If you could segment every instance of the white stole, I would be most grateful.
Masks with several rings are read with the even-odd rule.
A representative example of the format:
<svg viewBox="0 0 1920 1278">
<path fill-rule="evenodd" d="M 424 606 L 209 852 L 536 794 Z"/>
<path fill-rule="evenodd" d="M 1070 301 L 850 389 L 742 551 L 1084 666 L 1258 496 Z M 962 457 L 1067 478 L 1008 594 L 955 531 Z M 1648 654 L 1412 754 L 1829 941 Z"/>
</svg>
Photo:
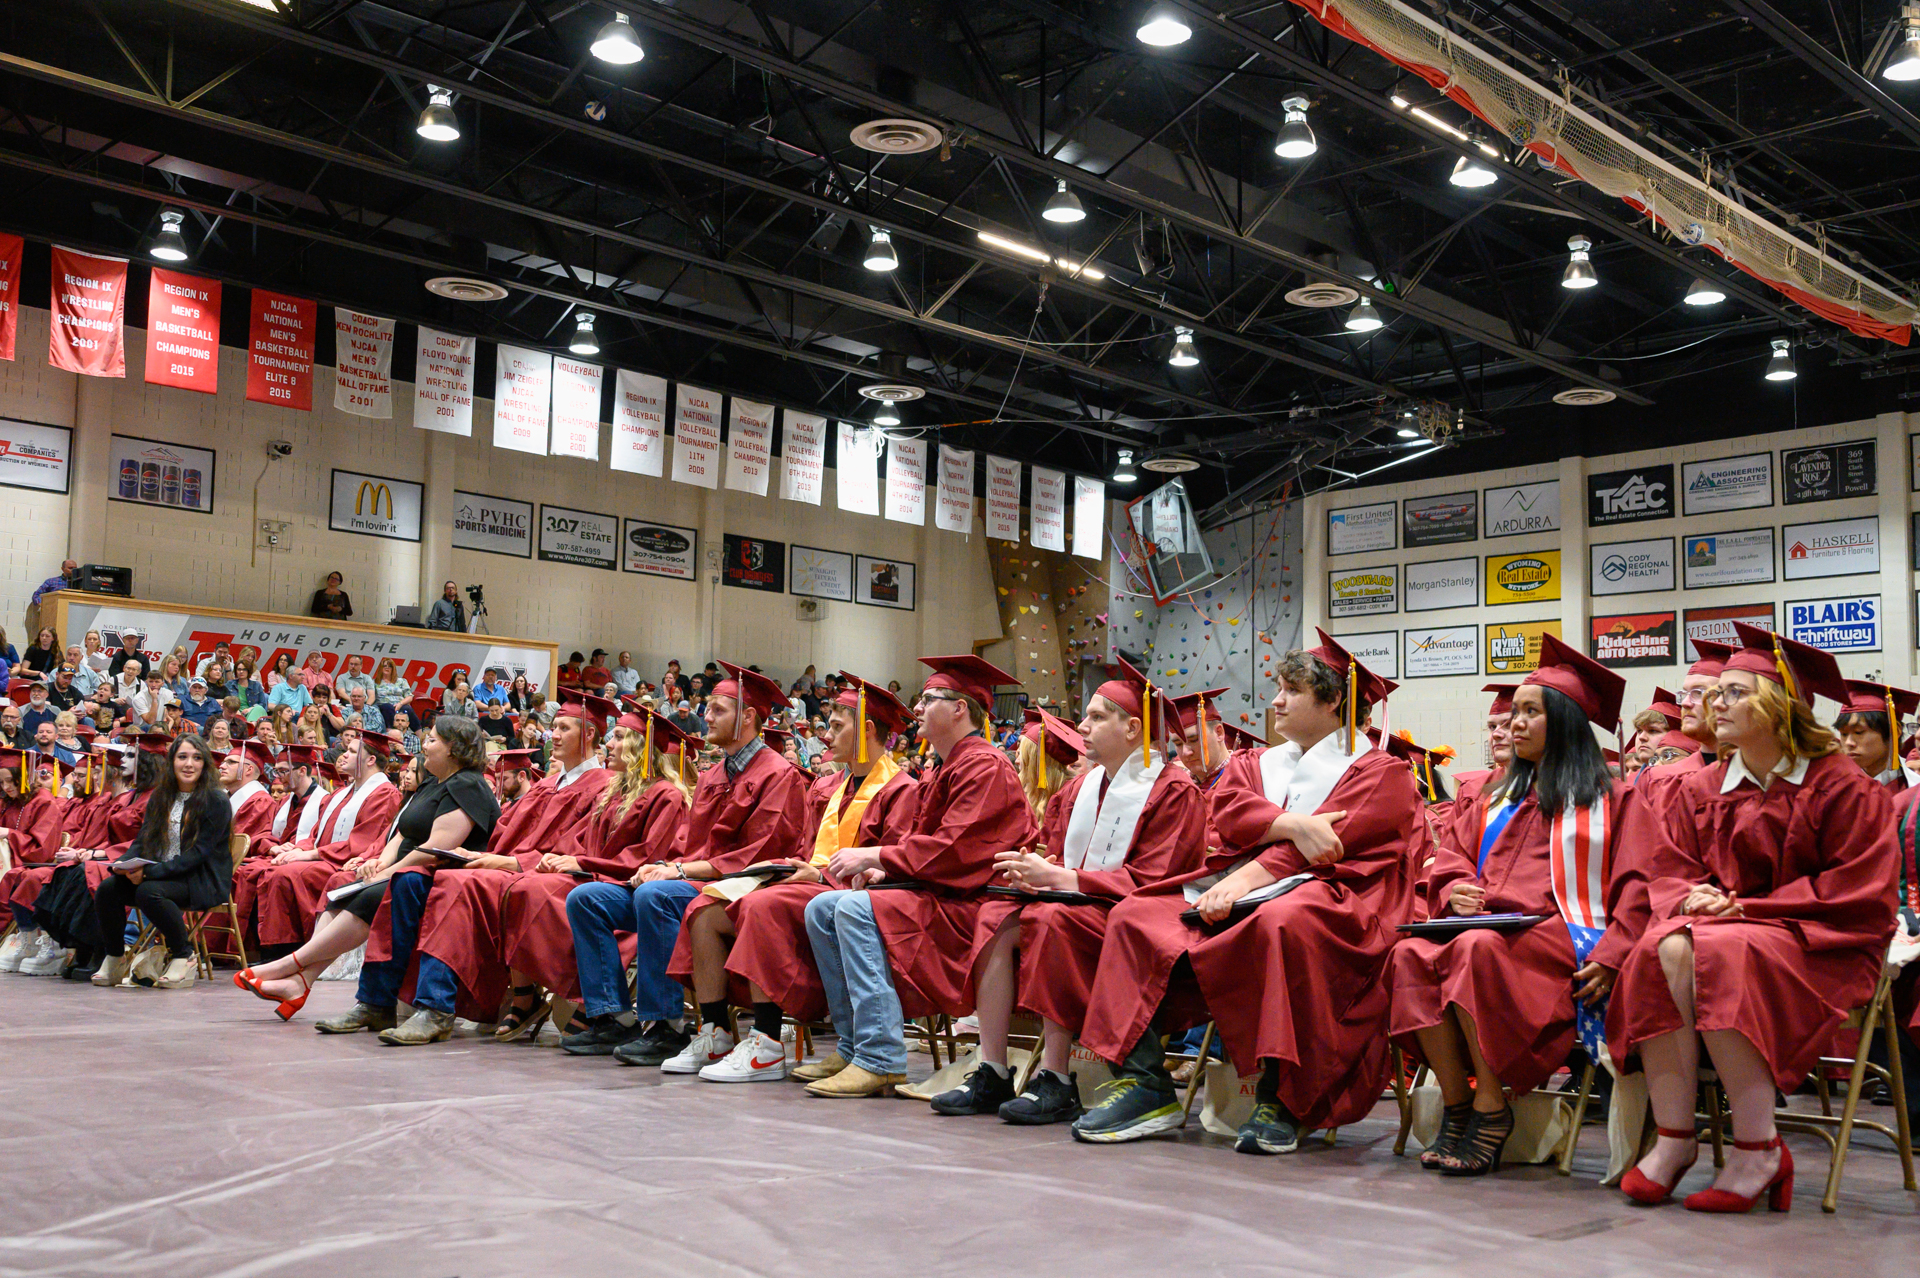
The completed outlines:
<svg viewBox="0 0 1920 1278">
<path fill-rule="evenodd" d="M 1264 750 L 1259 759 L 1263 790 L 1268 800 L 1287 812 L 1312 813 L 1322 806 L 1347 770 L 1373 747 L 1364 735 L 1358 736 L 1357 749 L 1350 756 L 1340 748 L 1341 733 L 1336 729 L 1303 753 L 1298 745 L 1291 742 Z"/>
<path fill-rule="evenodd" d="M 318 844 L 330 844 L 343 842 L 349 838 L 356 822 L 357 814 L 366 798 L 380 786 L 391 784 L 382 772 L 376 772 L 354 787 L 345 802 L 335 807 L 327 837 L 317 839 Z"/>
<path fill-rule="evenodd" d="M 306 801 L 301 810 L 293 837 L 296 842 L 307 839 L 311 837 L 326 806 L 330 793 L 316 782 L 309 787 Z"/>
<path fill-rule="evenodd" d="M 228 796 L 231 810 L 236 817 L 242 807 L 255 796 L 266 793 L 266 787 L 256 780 L 244 784 Z"/>
<path fill-rule="evenodd" d="M 1166 765 L 1164 757 L 1156 754 L 1150 767 L 1142 764 L 1138 753 L 1129 752 L 1127 760 L 1100 793 L 1108 775 L 1103 766 L 1096 766 L 1085 775 L 1071 811 L 1063 842 L 1063 864 L 1070 870 L 1112 871 L 1125 863 L 1141 816 L 1155 782 Z"/>
</svg>

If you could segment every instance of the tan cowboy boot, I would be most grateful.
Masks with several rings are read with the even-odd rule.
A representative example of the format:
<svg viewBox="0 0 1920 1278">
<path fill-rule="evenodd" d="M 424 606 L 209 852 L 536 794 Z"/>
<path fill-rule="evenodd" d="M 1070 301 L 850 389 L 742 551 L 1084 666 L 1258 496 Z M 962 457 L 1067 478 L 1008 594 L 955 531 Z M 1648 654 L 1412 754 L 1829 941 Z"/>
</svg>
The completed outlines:
<svg viewBox="0 0 1920 1278">
<path fill-rule="evenodd" d="M 833 1077 L 847 1068 L 849 1063 L 836 1050 L 817 1062 L 796 1067 L 788 1073 L 790 1078 L 809 1083 L 815 1082 Z"/>
<path fill-rule="evenodd" d="M 877 1096 L 891 1096 L 895 1086 L 906 1081 L 904 1073 L 875 1074 L 857 1065 L 849 1064 L 845 1069 L 828 1078 L 810 1084 L 807 1088 L 808 1094 L 825 1098 L 863 1098 Z"/>
</svg>

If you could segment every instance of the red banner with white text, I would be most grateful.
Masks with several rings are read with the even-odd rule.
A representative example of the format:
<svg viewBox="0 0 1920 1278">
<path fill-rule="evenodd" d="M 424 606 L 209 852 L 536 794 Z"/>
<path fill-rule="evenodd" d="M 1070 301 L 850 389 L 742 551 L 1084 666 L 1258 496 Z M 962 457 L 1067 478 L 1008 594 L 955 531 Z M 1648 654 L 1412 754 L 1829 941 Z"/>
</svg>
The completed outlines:
<svg viewBox="0 0 1920 1278">
<path fill-rule="evenodd" d="M 147 353 L 144 377 L 147 383 L 181 388 L 209 394 L 217 393 L 221 282 L 154 267 L 151 274 L 147 328 Z"/>
<path fill-rule="evenodd" d="M 18 313 L 18 293 L 24 242 L 20 236 L 0 233 L 0 360 L 11 361 L 15 359 Z"/>
<path fill-rule="evenodd" d="M 125 377 L 124 324 L 127 259 L 101 257 L 55 246 L 52 250 L 49 362 L 54 367 L 86 376 Z"/>
<path fill-rule="evenodd" d="M 279 405 L 311 412 L 317 307 L 314 301 L 255 289 L 251 295 L 247 388 L 247 400 Z"/>
</svg>

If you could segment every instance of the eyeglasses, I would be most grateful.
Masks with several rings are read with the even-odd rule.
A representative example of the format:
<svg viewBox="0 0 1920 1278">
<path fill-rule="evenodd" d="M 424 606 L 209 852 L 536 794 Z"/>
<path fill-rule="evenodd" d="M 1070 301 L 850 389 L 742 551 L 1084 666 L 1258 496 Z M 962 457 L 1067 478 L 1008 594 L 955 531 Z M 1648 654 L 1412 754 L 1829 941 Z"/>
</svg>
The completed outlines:
<svg viewBox="0 0 1920 1278">
<path fill-rule="evenodd" d="M 959 694 L 942 692 L 937 690 L 927 690 L 922 692 L 916 700 L 915 705 L 917 706 L 923 703 L 939 701 L 958 701 L 962 699 Z"/>
<path fill-rule="evenodd" d="M 1734 685 L 1716 685 L 1702 690 L 1702 702 L 1718 701 L 1725 706 L 1734 706 L 1757 691 Z"/>
</svg>

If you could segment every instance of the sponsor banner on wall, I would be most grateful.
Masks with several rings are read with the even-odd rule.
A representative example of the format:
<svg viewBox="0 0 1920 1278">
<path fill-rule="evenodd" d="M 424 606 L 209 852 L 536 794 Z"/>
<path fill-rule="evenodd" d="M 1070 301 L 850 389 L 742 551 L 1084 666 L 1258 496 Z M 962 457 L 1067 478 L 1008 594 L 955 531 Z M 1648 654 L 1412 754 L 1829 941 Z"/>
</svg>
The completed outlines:
<svg viewBox="0 0 1920 1278">
<path fill-rule="evenodd" d="M 1682 465 L 1683 513 L 1688 516 L 1733 510 L 1770 507 L 1773 503 L 1773 453 L 1763 452 Z"/>
<path fill-rule="evenodd" d="M 835 460 L 838 509 L 864 515 L 879 516 L 882 510 L 879 482 L 879 434 L 842 421 L 839 425 Z"/>
<path fill-rule="evenodd" d="M 728 586 L 777 593 L 783 592 L 785 587 L 785 545 L 781 542 L 732 534 L 723 534 L 724 550 L 722 581 Z"/>
<path fill-rule="evenodd" d="M 125 378 L 124 330 L 128 259 L 103 257 L 55 246 L 52 251 L 49 339 L 49 363 L 55 368 L 89 376 Z"/>
<path fill-rule="evenodd" d="M 248 373 L 246 398 L 250 401 L 283 406 L 302 411 L 311 411 L 314 354 L 317 328 L 317 304 L 311 300 L 255 289 L 250 293 Z"/>
<path fill-rule="evenodd" d="M 1873 495 L 1877 492 L 1876 442 L 1871 439 L 1782 451 L 1783 504 L 1790 505 Z"/>
<path fill-rule="evenodd" d="M 1390 564 L 1348 571 L 1333 571 L 1328 574 L 1327 613 L 1328 617 L 1340 617 L 1392 613 L 1397 611 L 1398 589 L 1398 568 Z"/>
<path fill-rule="evenodd" d="M 1556 479 L 1534 483 L 1485 489 L 1484 514 L 1485 536 L 1493 538 L 1559 530 L 1560 486 Z"/>
<path fill-rule="evenodd" d="M 1405 610 L 1409 612 L 1476 606 L 1479 602 L 1479 561 L 1476 556 L 1457 559 L 1404 564 Z"/>
<path fill-rule="evenodd" d="M 536 689 L 549 687 L 554 674 L 552 649 L 485 639 L 468 640 L 443 632 L 412 628 L 333 626 L 322 620 L 302 618 L 251 618 L 105 603 L 64 602 L 65 629 L 79 635 L 95 629 L 117 648 L 122 633 L 130 630 L 141 635 L 140 649 L 152 664 L 181 644 L 189 648 L 189 668 L 213 653 L 216 643 L 228 643 L 235 657 L 251 659 L 259 669 L 269 669 L 284 652 L 297 668 L 318 653 L 328 673 L 343 669 L 346 656 L 358 655 L 367 670 L 386 657 L 395 659 L 400 677 L 422 695 L 445 688 L 457 674 L 476 679 L 484 669 L 497 669 L 507 682 L 522 673 Z"/>
<path fill-rule="evenodd" d="M 523 558 L 532 558 L 533 504 L 456 489 L 453 494 L 454 502 L 452 536 L 452 547 Z"/>
<path fill-rule="evenodd" d="M 890 520 L 921 527 L 925 522 L 926 460 L 926 443 L 922 440 L 896 439 L 889 439 L 885 517 Z"/>
<path fill-rule="evenodd" d="M 856 555 L 855 580 L 855 603 L 913 611 L 915 605 L 916 565 L 905 561 L 892 560 Z"/>
<path fill-rule="evenodd" d="M 1671 537 L 1636 541 L 1598 544 L 1590 546 L 1589 592 L 1593 595 L 1611 595 L 1675 590 L 1675 541 Z"/>
<path fill-rule="evenodd" d="M 549 444 L 550 455 L 598 461 L 599 453 L 601 391 L 603 376 L 603 367 L 562 355 L 554 357 Z"/>
<path fill-rule="evenodd" d="M 1879 572 L 1880 566 L 1878 518 L 1868 517 L 1784 526 L 1782 530 L 1784 577 L 1789 581 Z"/>
<path fill-rule="evenodd" d="M 1060 552 L 1065 550 L 1066 477 L 1062 472 L 1036 466 L 1031 469 L 1032 489 L 1030 503 L 1030 541 L 1035 548 Z"/>
<path fill-rule="evenodd" d="M 494 447 L 545 456 L 548 450 L 553 358 L 550 353 L 501 344 L 496 346 L 496 378 L 493 441 Z"/>
<path fill-rule="evenodd" d="M 958 450 L 942 444 L 939 451 L 939 472 L 935 511 L 935 526 L 940 530 L 965 534 L 971 534 L 974 513 L 973 498 L 974 454 L 972 450 Z"/>
<path fill-rule="evenodd" d="M 1339 643 L 1369 670 L 1385 678 L 1399 679 L 1399 631 L 1388 630 L 1358 634 L 1345 634 L 1336 636 Z"/>
<path fill-rule="evenodd" d="M 1473 541 L 1478 537 L 1478 491 L 1470 491 L 1423 498 L 1408 498 L 1403 503 L 1403 545 L 1409 549 L 1430 545 Z"/>
<path fill-rule="evenodd" d="M 1830 652 L 1878 652 L 1882 646 L 1880 595 L 1866 596 L 1841 596 L 1789 602 L 1784 605 L 1785 637 Z"/>
<path fill-rule="evenodd" d="M 765 497 L 769 489 L 771 473 L 774 413 L 774 406 L 735 398 L 729 404 L 729 456 L 726 480 L 726 488 Z"/>
<path fill-rule="evenodd" d="M 619 368 L 617 372 L 611 444 L 610 468 L 615 471 L 660 478 L 665 471 L 665 403 L 667 382 L 662 378 Z"/>
<path fill-rule="evenodd" d="M 675 481 L 712 489 L 718 488 L 722 439 L 720 393 L 679 383 L 675 389 L 675 418 L 672 477 Z"/>
<path fill-rule="evenodd" d="M 113 434 L 110 439 L 110 468 L 115 480 L 110 499 L 211 514 L 214 500 L 215 452 L 145 438 Z"/>
<path fill-rule="evenodd" d="M 1560 620 L 1512 623 L 1489 623 L 1485 628 L 1485 675 L 1502 676 L 1530 672 L 1538 668 L 1543 636 L 1549 634 L 1558 639 L 1562 637 Z"/>
<path fill-rule="evenodd" d="M 623 522 L 621 569 L 626 572 L 657 576 L 690 582 L 698 579 L 697 549 L 699 535 L 696 529 L 666 525 L 652 521 L 627 518 Z"/>
<path fill-rule="evenodd" d="M 24 240 L 18 235 L 0 233 L 0 360 L 11 361 L 15 359 L 18 322 L 18 301 L 21 263 L 24 252 Z"/>
<path fill-rule="evenodd" d="M 1336 555 L 1397 548 L 1397 502 L 1390 502 L 1328 510 L 1328 555 Z"/>
<path fill-rule="evenodd" d="M 424 487 L 420 484 L 337 469 L 332 474 L 329 526 L 330 530 L 415 542 L 420 541 Z"/>
<path fill-rule="evenodd" d="M 1683 580 L 1687 589 L 1742 584 L 1767 584 L 1775 581 L 1774 528 L 1768 527 L 1689 536 L 1684 541 Z"/>
<path fill-rule="evenodd" d="M 334 408 L 346 414 L 377 419 L 392 418 L 391 361 L 395 337 L 395 321 L 336 307 L 336 358 Z"/>
<path fill-rule="evenodd" d="M 69 491 L 73 433 L 69 428 L 0 418 L 0 486 L 64 493 Z"/>
<path fill-rule="evenodd" d="M 219 333 L 221 282 L 156 267 L 151 270 L 147 324 L 147 354 L 143 379 L 148 383 L 214 394 L 218 388 Z"/>
<path fill-rule="evenodd" d="M 1404 679 L 1475 674 L 1479 666 L 1478 627 L 1473 625 L 1424 629 L 1408 629 L 1404 633 L 1402 670 Z"/>
<path fill-rule="evenodd" d="M 420 428 L 467 438 L 472 435 L 473 381 L 477 339 L 443 333 L 423 326 L 417 331 L 413 425 Z"/>
<path fill-rule="evenodd" d="M 1910 491 L 1920 492 L 1920 434 L 1909 435 L 1910 461 Z M 4 251 L 4 239 L 0 239 L 0 251 Z M 5 358 L 12 358 L 9 353 Z"/>
<path fill-rule="evenodd" d="M 1739 604 L 1687 609 L 1684 613 L 1682 631 L 1684 642 L 1683 660 L 1689 664 L 1699 659 L 1699 651 L 1694 645 L 1694 640 L 1703 639 L 1736 647 L 1741 646 L 1733 626 L 1736 621 L 1771 631 L 1774 625 L 1774 613 L 1772 604 Z"/>
<path fill-rule="evenodd" d="M 784 434 L 783 438 L 781 495 L 782 499 L 820 506 L 822 499 L 826 419 L 817 415 L 785 409 L 783 414 Z"/>
<path fill-rule="evenodd" d="M 1020 462 L 988 454 L 987 458 L 986 511 L 986 534 L 991 537 L 1016 543 L 1020 542 L 1020 515 L 1022 479 Z"/>
<path fill-rule="evenodd" d="M 1660 612 L 1599 616 L 1590 619 L 1590 655 L 1602 664 L 1614 668 L 1673 666 L 1676 660 L 1677 622 L 1675 611 Z"/>
<path fill-rule="evenodd" d="M 1588 476 L 1588 526 L 1604 526 L 1623 523 L 1670 518 L 1675 515 L 1673 465 L 1664 464 L 1611 471 Z"/>
<path fill-rule="evenodd" d="M 1485 556 L 1485 603 L 1489 605 L 1554 601 L 1561 599 L 1561 552 L 1557 550 Z"/>
<path fill-rule="evenodd" d="M 1076 476 L 1074 484 L 1073 527 L 1073 553 L 1078 556 L 1100 560 L 1104 553 L 1105 519 L 1105 484 L 1099 480 Z"/>
<path fill-rule="evenodd" d="M 615 516 L 542 504 L 540 515 L 538 557 L 545 561 L 573 564 L 612 571 L 618 568 L 617 542 L 621 521 Z"/>
<path fill-rule="evenodd" d="M 835 551 L 795 544 L 789 549 L 789 592 L 798 596 L 849 602 L 853 601 L 854 557 L 851 553 Z"/>
</svg>

